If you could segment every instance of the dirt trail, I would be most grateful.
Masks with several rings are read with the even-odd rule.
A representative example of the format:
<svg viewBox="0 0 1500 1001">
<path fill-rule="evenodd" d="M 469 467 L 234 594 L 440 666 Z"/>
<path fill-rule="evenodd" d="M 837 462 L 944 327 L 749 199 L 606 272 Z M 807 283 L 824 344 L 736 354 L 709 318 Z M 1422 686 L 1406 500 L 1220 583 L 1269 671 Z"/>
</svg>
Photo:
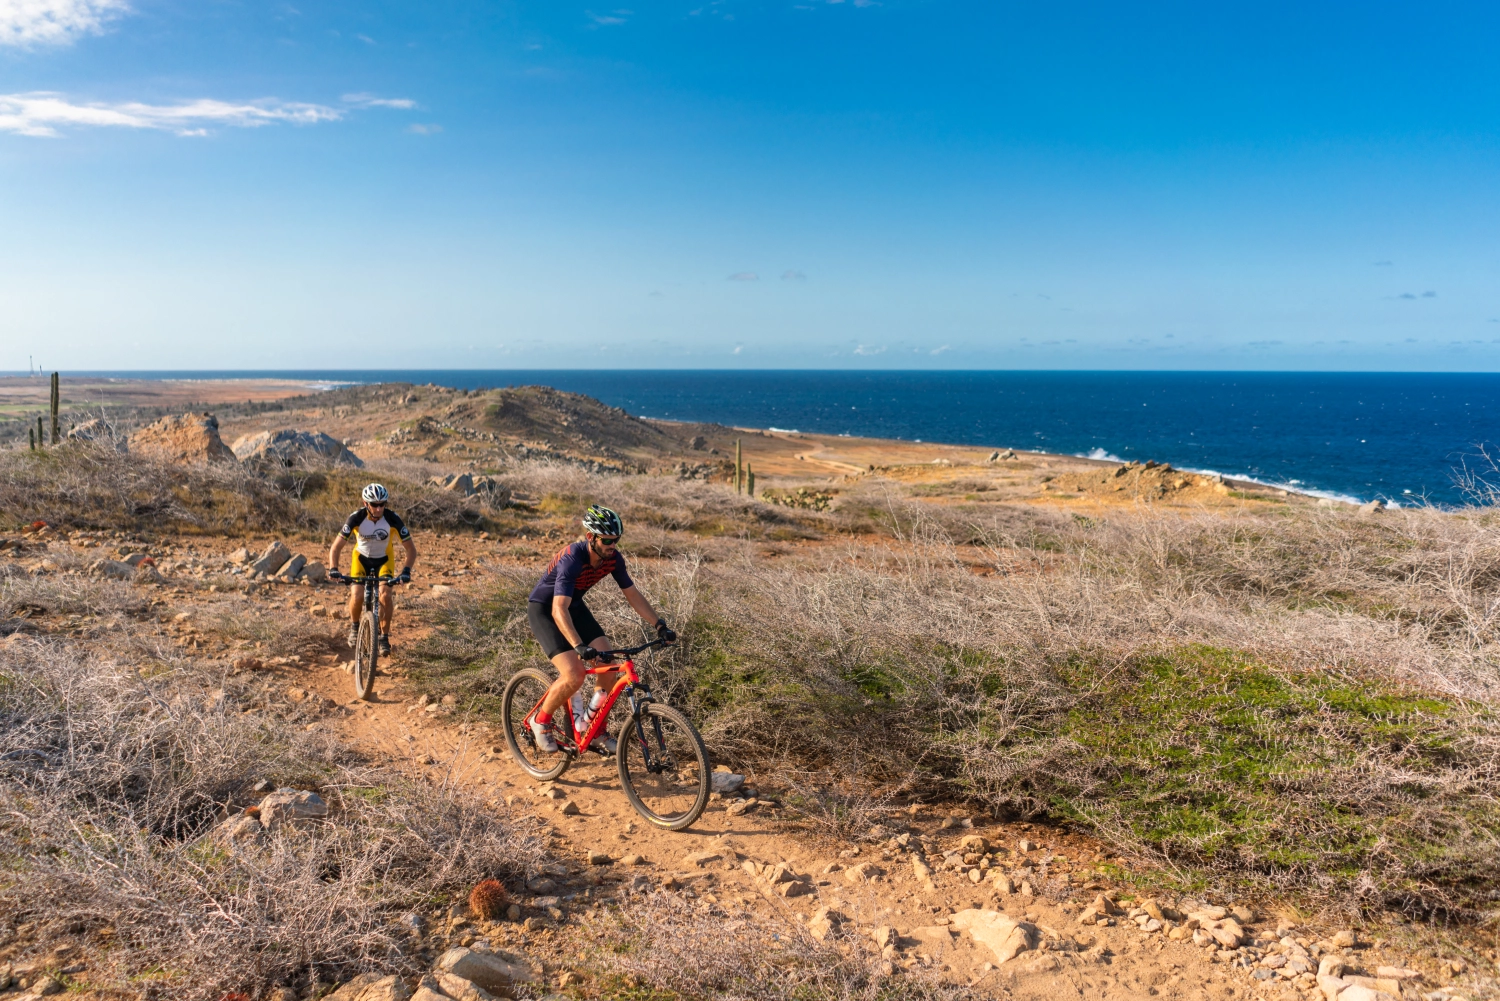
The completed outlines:
<svg viewBox="0 0 1500 1001">
<path fill-rule="evenodd" d="M 278 667 L 287 688 L 300 688 L 340 706 L 315 725 L 417 779 L 462 786 L 491 800 L 533 807 L 558 833 L 562 852 L 585 866 L 589 851 L 604 852 L 616 860 L 601 876 L 560 889 L 564 910 L 586 907 L 635 880 L 805 925 L 821 907 L 833 908 L 855 924 L 861 940 L 872 942 L 876 927 L 891 927 L 899 937 L 892 966 L 939 966 L 946 977 L 989 995 L 1027 998 L 1153 996 L 1194 999 L 1245 997 L 1250 991 L 1247 973 L 1209 960 L 1193 945 L 1143 931 L 1121 914 L 1113 927 L 1080 925 L 1079 914 L 1107 886 L 1094 882 L 1091 866 L 1101 847 L 1089 838 L 1028 823 L 1005 824 L 972 817 L 968 825 L 926 808 L 896 812 L 888 825 L 928 844 L 927 859 L 935 864 L 967 836 L 979 835 L 995 846 L 996 866 L 1013 875 L 1013 893 L 991 880 L 976 883 L 962 873 L 937 871 L 929 884 L 917 876 L 909 853 L 886 844 L 840 842 L 793 829 L 768 811 L 730 817 L 717 795 L 695 827 L 679 834 L 656 830 L 636 815 L 621 792 L 614 760 L 589 755 L 557 779 L 558 800 L 514 765 L 498 729 L 467 719 L 459 706 L 421 705 L 400 679 L 381 676 L 372 702 L 355 699 L 346 652 L 312 665 Z M 1040 947 L 998 966 L 992 950 L 947 927 L 952 914 L 967 908 L 994 910 L 1041 929 Z M 810 876 L 812 892 L 789 899 L 745 868 L 746 860 L 768 865 L 788 862 L 793 872 Z M 427 547 L 424 561 L 429 575 L 463 558 L 462 545 L 451 542 Z M 394 633 L 397 645 L 413 641 L 426 628 L 418 613 L 403 611 Z M 866 861 L 882 873 L 870 881 L 852 882 L 843 871 Z M 719 856 L 698 865 L 685 856 L 708 851 Z M 643 861 L 627 867 L 618 859 L 639 854 Z M 337 636 L 345 624 L 338 618 L 327 627 Z M 576 816 L 560 812 L 564 803 L 577 805 Z M 1278 997 L 1283 992 L 1260 989 L 1261 996 Z M 1287 997 L 1303 995 L 1287 986 Z"/>
</svg>

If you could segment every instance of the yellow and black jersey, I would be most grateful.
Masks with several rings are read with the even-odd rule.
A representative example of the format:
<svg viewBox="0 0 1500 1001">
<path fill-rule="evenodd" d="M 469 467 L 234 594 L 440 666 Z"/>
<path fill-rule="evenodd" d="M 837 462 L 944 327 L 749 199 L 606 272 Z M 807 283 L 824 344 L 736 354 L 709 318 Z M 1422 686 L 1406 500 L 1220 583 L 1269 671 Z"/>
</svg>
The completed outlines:
<svg viewBox="0 0 1500 1001">
<path fill-rule="evenodd" d="M 357 554 L 366 557 L 370 562 L 379 557 L 383 562 L 391 562 L 396 538 L 407 541 L 410 537 L 410 532 L 400 517 L 389 510 L 385 511 L 379 519 L 369 519 L 367 508 L 361 507 L 349 516 L 340 531 L 340 535 L 346 540 L 353 537 Z"/>
</svg>

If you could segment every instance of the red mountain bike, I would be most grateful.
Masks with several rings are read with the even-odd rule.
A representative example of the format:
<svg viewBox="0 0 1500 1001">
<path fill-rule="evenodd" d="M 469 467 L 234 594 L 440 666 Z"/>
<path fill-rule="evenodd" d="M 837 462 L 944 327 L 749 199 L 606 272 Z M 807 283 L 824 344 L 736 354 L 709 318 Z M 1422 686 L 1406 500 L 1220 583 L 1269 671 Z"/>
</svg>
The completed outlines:
<svg viewBox="0 0 1500 1001">
<path fill-rule="evenodd" d="M 627 696 L 631 714 L 619 735 L 616 757 L 622 787 L 633 808 L 651 824 L 670 831 L 682 831 L 697 820 L 706 806 L 710 794 L 711 766 L 703 740 L 684 713 L 657 702 L 636 671 L 634 656 L 665 644 L 659 639 L 637 647 L 600 653 L 601 666 L 587 668 L 587 674 L 622 673 L 595 715 L 586 734 L 576 741 L 570 701 L 553 717 L 553 734 L 561 750 L 552 755 L 538 749 L 530 724 L 553 680 L 536 668 L 521 669 L 507 682 L 501 702 L 506 742 L 514 759 L 527 774 L 542 781 L 555 779 L 605 731 L 605 722 L 621 694 Z M 621 664 L 612 662 L 617 655 L 626 658 Z"/>
</svg>

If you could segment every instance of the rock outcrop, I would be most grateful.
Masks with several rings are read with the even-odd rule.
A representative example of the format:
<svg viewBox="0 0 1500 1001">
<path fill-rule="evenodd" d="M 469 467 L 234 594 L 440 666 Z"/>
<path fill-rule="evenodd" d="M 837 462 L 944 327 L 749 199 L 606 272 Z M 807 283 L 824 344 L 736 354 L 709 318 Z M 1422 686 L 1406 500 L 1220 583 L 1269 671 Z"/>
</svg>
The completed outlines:
<svg viewBox="0 0 1500 1001">
<path fill-rule="evenodd" d="M 265 431 L 240 437 L 233 444 L 232 451 L 242 462 L 285 467 L 309 464 L 327 464 L 363 467 L 364 462 L 341 441 L 321 432 L 310 432 L 293 429 L 284 429 L 275 431 Z"/>
<path fill-rule="evenodd" d="M 221 440 L 217 418 L 208 413 L 165 417 L 143 428 L 129 438 L 131 451 L 175 463 L 198 463 L 235 460 L 235 455 Z"/>
</svg>

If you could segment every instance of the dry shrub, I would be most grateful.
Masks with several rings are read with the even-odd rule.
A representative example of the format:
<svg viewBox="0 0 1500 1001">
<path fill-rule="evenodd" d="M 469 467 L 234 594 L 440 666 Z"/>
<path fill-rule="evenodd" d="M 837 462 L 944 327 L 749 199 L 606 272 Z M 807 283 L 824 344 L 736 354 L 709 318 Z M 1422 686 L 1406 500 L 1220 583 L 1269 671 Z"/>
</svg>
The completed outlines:
<svg viewBox="0 0 1500 1001">
<path fill-rule="evenodd" d="M 1479 918 L 1500 886 L 1500 811 L 1490 794 L 1500 776 L 1500 725 L 1493 712 L 1500 549 L 1490 511 L 1400 510 L 1369 518 L 1338 510 L 1268 503 L 1260 512 L 1118 509 L 1098 518 L 1010 503 L 935 506 L 911 501 L 897 484 L 868 481 L 847 488 L 830 514 L 761 506 L 714 484 L 570 472 L 549 486 L 620 507 L 633 526 L 645 509 L 679 556 L 664 564 L 633 563 L 631 571 L 684 637 L 678 648 L 643 667 L 657 694 L 691 712 L 716 759 L 772 775 L 786 764 L 924 798 L 962 798 L 996 813 L 1046 814 L 1085 825 L 1118 848 L 1235 892 L 1294 891 L 1332 908 L 1396 907 L 1413 914 Z M 541 661 L 520 614 L 535 572 L 499 574 L 499 588 L 428 641 L 428 673 L 492 700 L 514 667 Z M 878 527 L 882 538 L 794 551 L 772 562 L 741 541 L 766 535 L 759 511 L 797 517 L 809 532 Z M 634 637 L 634 616 L 608 596 L 590 605 L 616 640 Z M 704 524 L 738 525 L 714 538 Z"/>
<path fill-rule="evenodd" d="M 172 997 L 210 998 L 235 990 L 258 995 L 270 986 L 332 982 L 364 969 L 413 974 L 423 966 L 417 944 L 402 929 L 401 914 L 463 897 L 477 879 L 518 877 L 543 857 L 542 841 L 533 823 L 450 790 L 408 783 L 396 775 L 364 767 L 333 743 L 241 711 L 244 694 L 231 680 L 212 690 L 186 675 L 168 674 L 147 679 L 99 655 L 75 652 L 49 642 L 28 640 L 6 646 L 0 656 L 0 884 L 0 928 L 25 942 L 91 935 L 110 946 L 116 984 L 156 985 Z M 332 808 L 328 820 L 280 830 L 232 849 L 215 838 L 215 826 L 231 811 L 254 801 L 250 786 L 265 777 L 321 792 Z"/>
<path fill-rule="evenodd" d="M 766 920 L 747 914 L 732 915 L 716 907 L 662 892 L 633 900 L 584 924 L 585 943 L 603 947 L 587 951 L 606 996 L 632 996 L 641 982 L 681 998 L 732 998 L 747 1001 L 959 1001 L 975 996 L 968 988 L 943 984 L 938 977 L 917 971 L 887 978 L 878 971 L 879 957 L 866 952 L 860 940 L 841 950 L 835 940 L 820 943 L 795 921 Z M 857 930 L 846 926 L 846 933 L 858 938 Z"/>
<path fill-rule="evenodd" d="M 55 527 L 114 530 L 125 528 L 192 533 L 240 532 L 246 524 L 273 524 L 290 529 L 309 527 L 310 522 L 296 503 L 268 481 L 232 462 L 177 466 L 87 443 L 72 443 L 56 449 L 0 452 L 0 508 L 11 523 L 27 524 L 40 519 Z"/>
<path fill-rule="evenodd" d="M 825 837 L 841 841 L 860 840 L 889 836 L 882 822 L 888 816 L 892 798 L 892 788 L 875 786 L 843 773 L 807 771 L 789 767 L 769 769 L 784 786 L 783 803 L 803 826 Z"/>
</svg>

